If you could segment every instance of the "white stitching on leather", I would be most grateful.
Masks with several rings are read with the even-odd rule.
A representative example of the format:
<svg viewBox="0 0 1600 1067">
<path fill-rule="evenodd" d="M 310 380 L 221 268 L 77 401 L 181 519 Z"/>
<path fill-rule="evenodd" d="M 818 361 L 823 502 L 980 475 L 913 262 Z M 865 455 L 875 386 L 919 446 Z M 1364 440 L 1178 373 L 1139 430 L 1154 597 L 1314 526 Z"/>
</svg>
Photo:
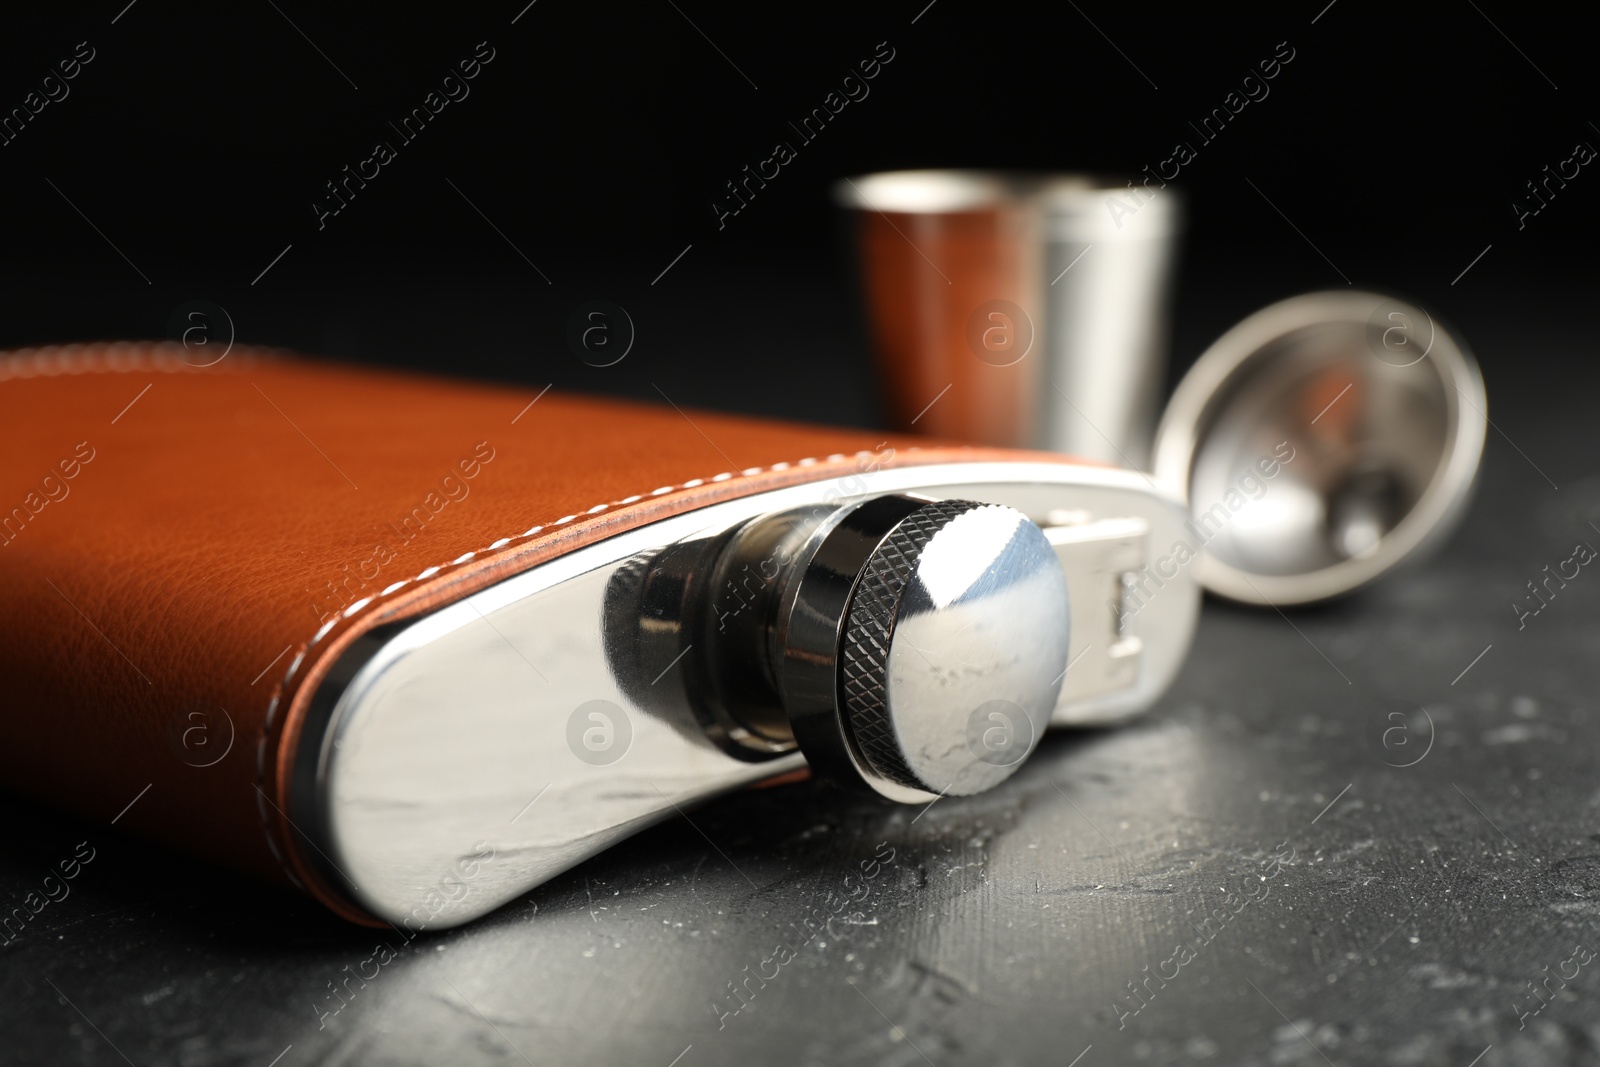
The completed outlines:
<svg viewBox="0 0 1600 1067">
<path fill-rule="evenodd" d="M 224 371 L 274 358 L 275 350 L 260 346 L 236 346 L 228 361 L 201 367 L 189 364 L 174 353 L 184 349 L 176 342 L 116 342 L 112 343 L 83 343 L 18 349 L 0 354 L 0 381 L 85 374 L 95 372 L 130 373 L 195 373 Z"/>
</svg>

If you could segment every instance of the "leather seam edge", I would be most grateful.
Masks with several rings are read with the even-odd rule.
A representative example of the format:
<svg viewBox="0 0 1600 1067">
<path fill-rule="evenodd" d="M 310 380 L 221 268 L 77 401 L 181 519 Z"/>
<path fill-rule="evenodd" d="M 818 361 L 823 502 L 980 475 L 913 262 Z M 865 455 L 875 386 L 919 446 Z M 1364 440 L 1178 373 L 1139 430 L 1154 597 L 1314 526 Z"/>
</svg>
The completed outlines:
<svg viewBox="0 0 1600 1067">
<path fill-rule="evenodd" d="M 0 382 L 75 375 L 106 373 L 226 373 L 241 365 L 275 361 L 284 354 L 269 346 L 236 344 L 210 364 L 190 364 L 178 354 L 189 350 L 176 342 L 150 341 L 144 342 L 79 343 L 22 348 L 0 353 Z M 222 361 L 231 354 L 235 361 L 224 368 Z"/>
</svg>

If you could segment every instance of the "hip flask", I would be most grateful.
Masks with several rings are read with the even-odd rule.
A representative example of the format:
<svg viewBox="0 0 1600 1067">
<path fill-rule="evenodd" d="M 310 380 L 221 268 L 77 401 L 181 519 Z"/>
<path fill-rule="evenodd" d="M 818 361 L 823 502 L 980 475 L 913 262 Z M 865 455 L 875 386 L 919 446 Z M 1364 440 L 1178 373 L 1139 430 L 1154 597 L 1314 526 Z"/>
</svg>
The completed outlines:
<svg viewBox="0 0 1600 1067">
<path fill-rule="evenodd" d="M 1189 647 L 1200 600 L 1193 568 L 1180 565 L 1125 612 L 1128 579 L 1182 536 L 1185 506 L 1141 474 L 1046 453 L 968 446 L 312 363 L 265 350 L 236 349 L 214 366 L 192 367 L 180 345 L 130 344 L 37 348 L 1 359 L 0 606 L 10 638 L 0 652 L 16 701 L 0 736 L 0 782 L 15 790 L 302 890 L 354 922 L 437 929 L 476 918 L 640 829 L 720 793 L 811 772 L 902 804 L 983 791 L 1014 773 L 1050 726 L 1116 723 L 1147 708 L 1172 681 Z"/>
</svg>

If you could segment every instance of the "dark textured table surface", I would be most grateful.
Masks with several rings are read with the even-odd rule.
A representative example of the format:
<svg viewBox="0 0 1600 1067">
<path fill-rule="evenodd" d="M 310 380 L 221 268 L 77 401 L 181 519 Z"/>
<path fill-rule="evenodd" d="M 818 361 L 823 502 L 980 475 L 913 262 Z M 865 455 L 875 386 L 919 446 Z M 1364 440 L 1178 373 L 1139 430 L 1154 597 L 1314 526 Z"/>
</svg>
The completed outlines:
<svg viewBox="0 0 1600 1067">
<path fill-rule="evenodd" d="M 1287 614 L 1207 603 L 1193 654 L 1174 687 L 1147 718 L 1122 730 L 1051 735 L 1016 778 L 985 796 L 904 810 L 801 784 L 731 797 L 659 825 L 469 927 L 417 938 L 371 975 L 379 934 L 341 924 L 312 903 L 14 798 L 1 798 L 0 903 L 15 904 L 63 857 L 94 852 L 64 899 L 50 903 L 0 954 L 0 1061 L 101 1064 L 594 1063 L 690 1067 L 717 1062 L 947 1064 L 965 1063 L 1482 1064 L 1593 1062 L 1600 1054 L 1600 836 L 1595 693 L 1600 583 L 1586 568 L 1520 629 L 1511 603 L 1582 540 L 1600 546 L 1600 486 L 1591 449 L 1596 372 L 1574 358 L 1519 368 L 1523 350 L 1582 355 L 1580 292 L 1540 288 L 1453 311 L 1484 361 L 1495 420 L 1478 497 L 1459 533 L 1437 557 L 1346 602 Z M 836 911 L 827 894 L 866 863 L 868 895 Z M 1177 348 L 1192 353 L 1216 324 L 1188 312 Z M 1235 298 L 1241 312 L 1278 295 L 1269 285 Z"/>
</svg>

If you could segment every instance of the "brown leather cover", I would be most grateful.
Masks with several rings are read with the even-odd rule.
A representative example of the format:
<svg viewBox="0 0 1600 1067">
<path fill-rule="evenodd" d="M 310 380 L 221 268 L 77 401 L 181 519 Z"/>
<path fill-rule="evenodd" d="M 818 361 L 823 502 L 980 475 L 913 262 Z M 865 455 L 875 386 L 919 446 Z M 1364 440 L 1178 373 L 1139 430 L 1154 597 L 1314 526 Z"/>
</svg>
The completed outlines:
<svg viewBox="0 0 1600 1067">
<path fill-rule="evenodd" d="M 715 501 L 857 470 L 869 460 L 891 465 L 1022 457 L 1018 454 L 621 402 L 310 363 L 263 350 L 236 349 L 214 367 L 192 368 L 176 345 L 128 344 L 44 348 L 0 357 L 0 661 L 10 697 L 0 728 L 0 785 L 109 821 L 172 845 L 308 890 L 351 920 L 370 922 L 320 883 L 286 814 L 291 758 L 310 695 L 339 651 L 375 625 L 417 615 L 577 547 Z"/>
</svg>

